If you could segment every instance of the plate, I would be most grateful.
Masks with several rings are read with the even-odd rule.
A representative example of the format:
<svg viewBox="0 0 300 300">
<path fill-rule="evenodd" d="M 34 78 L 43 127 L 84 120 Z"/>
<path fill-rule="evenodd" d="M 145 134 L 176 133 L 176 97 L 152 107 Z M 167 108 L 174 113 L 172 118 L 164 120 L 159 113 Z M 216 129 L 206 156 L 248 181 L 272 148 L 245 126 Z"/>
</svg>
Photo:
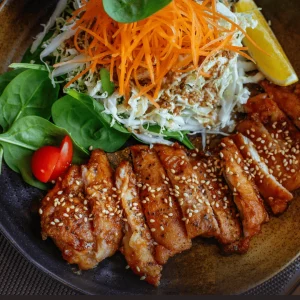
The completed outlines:
<svg viewBox="0 0 300 300">
<path fill-rule="evenodd" d="M 81 273 L 73 266 L 68 265 L 62 258 L 60 252 L 50 240 L 42 241 L 40 233 L 39 217 L 37 212 L 39 203 L 43 196 L 43 192 L 28 186 L 23 182 L 19 175 L 11 171 L 4 164 L 0 181 L 0 190 L 1 212 L 0 229 L 18 250 L 29 260 L 45 272 L 65 284 L 85 294 L 120 295 L 151 295 L 166 294 L 170 295 L 197 294 L 238 294 L 246 291 L 272 277 L 295 259 L 300 253 L 300 196 L 294 200 L 286 213 L 277 218 L 273 217 L 269 223 L 264 226 L 261 234 L 253 239 L 249 252 L 245 255 L 222 256 L 218 247 L 213 240 L 194 239 L 192 249 L 170 259 L 163 271 L 162 281 L 159 288 L 155 288 L 142 281 L 129 270 L 125 270 L 126 262 L 120 253 L 104 261 L 95 269 Z M 39 24 L 46 22 L 57 1 L 22 0 L 3 0 L 0 5 L 0 18 L 1 22 L 0 33 L 0 73 L 5 72 L 9 63 L 19 60 L 31 42 L 33 37 L 40 29 Z M 297 52 L 300 48 L 300 0 L 294 0 L 285 1 L 279 0 L 257 0 L 258 5 L 262 7 L 267 19 L 271 21 L 272 27 L 282 44 L 300 76 L 300 56 Z"/>
</svg>

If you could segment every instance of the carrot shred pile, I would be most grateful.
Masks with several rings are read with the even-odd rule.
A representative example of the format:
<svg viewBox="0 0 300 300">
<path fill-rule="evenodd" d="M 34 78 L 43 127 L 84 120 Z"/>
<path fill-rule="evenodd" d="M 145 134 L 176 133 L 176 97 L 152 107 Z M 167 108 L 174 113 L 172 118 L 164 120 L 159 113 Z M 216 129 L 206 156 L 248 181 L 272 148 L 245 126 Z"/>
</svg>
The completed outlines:
<svg viewBox="0 0 300 300">
<path fill-rule="evenodd" d="M 74 44 L 78 52 L 87 55 L 88 59 L 79 61 L 87 63 L 87 68 L 71 80 L 66 87 L 88 72 L 96 72 L 98 66 L 105 67 L 110 71 L 111 81 L 117 81 L 120 95 L 130 99 L 131 82 L 133 82 L 139 90 L 139 96 L 147 96 L 154 106 L 159 107 L 155 100 L 161 91 L 164 79 L 168 72 L 182 73 L 198 69 L 201 76 L 208 77 L 212 76 L 203 71 L 201 67 L 220 50 L 233 51 L 249 59 L 251 59 L 244 51 L 248 48 L 232 46 L 232 39 L 235 33 L 242 32 L 247 36 L 245 31 L 231 20 L 217 12 L 216 5 L 216 0 L 205 0 L 198 4 L 195 0 L 173 0 L 168 6 L 146 19 L 141 21 L 127 24 L 117 22 L 108 16 L 103 7 L 102 0 L 91 0 L 85 2 L 81 8 L 73 12 L 72 20 L 77 19 L 73 29 L 77 29 L 74 39 Z M 218 22 L 222 19 L 231 24 L 230 30 L 223 27 Z M 62 64 L 56 64 L 56 68 Z M 73 60 L 68 62 L 77 62 Z"/>
</svg>

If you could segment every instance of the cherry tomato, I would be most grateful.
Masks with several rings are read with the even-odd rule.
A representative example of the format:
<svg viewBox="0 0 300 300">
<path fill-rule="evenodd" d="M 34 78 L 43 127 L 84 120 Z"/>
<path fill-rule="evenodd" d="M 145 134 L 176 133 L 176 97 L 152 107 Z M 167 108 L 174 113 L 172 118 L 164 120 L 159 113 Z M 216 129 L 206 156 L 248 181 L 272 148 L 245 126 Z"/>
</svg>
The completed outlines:
<svg viewBox="0 0 300 300">
<path fill-rule="evenodd" d="M 60 148 L 60 155 L 52 174 L 50 178 L 50 180 L 54 180 L 56 179 L 65 172 L 70 165 L 72 161 L 73 153 L 73 146 L 71 138 L 67 135 L 62 142 Z"/>
<path fill-rule="evenodd" d="M 60 148 L 51 146 L 45 146 L 36 151 L 33 156 L 31 163 L 32 171 L 35 177 L 40 181 L 45 183 L 56 179 L 65 172 L 70 165 L 72 161 L 73 151 L 73 146 L 71 138 L 67 135 L 62 142 Z"/>
<path fill-rule="evenodd" d="M 60 149 L 52 146 L 46 146 L 37 150 L 34 154 L 32 158 L 31 165 L 32 171 L 35 177 L 40 181 L 45 183 L 49 181 L 52 174 L 54 170 L 60 155 Z"/>
</svg>

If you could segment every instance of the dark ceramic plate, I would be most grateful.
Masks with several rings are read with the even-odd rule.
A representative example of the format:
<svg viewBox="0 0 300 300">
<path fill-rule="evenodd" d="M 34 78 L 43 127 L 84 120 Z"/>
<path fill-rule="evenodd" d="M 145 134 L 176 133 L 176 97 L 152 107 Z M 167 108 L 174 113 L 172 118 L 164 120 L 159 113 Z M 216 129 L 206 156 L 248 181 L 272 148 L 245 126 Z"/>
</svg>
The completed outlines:
<svg viewBox="0 0 300 300">
<path fill-rule="evenodd" d="M 21 252 L 33 263 L 47 273 L 64 283 L 86 294 L 144 294 L 148 295 L 165 294 L 236 294 L 246 291 L 273 276 L 299 255 L 300 251 L 300 199 L 295 199 L 286 213 L 278 218 L 272 218 L 270 222 L 263 227 L 263 232 L 252 241 L 250 250 L 246 255 L 226 257 L 220 255 L 217 246 L 211 241 L 196 239 L 192 249 L 171 259 L 164 268 L 161 286 L 157 288 L 152 287 L 125 269 L 126 263 L 122 256 L 118 254 L 113 257 L 102 262 L 96 269 L 79 274 L 75 268 L 69 265 L 62 259 L 59 251 L 50 240 L 41 241 L 39 219 L 37 212 L 38 203 L 43 196 L 42 192 L 26 185 L 19 176 L 11 171 L 4 164 L 0 181 L 0 190 L 1 212 L 0 229 Z M 40 28 L 38 24 L 45 23 L 54 6 L 56 1 L 24 0 L 0 0 L 0 73 L 6 71 L 8 64 L 14 61 L 18 61 Z M 271 20 L 273 28 L 300 76 L 300 0 L 256 0 L 263 9 L 267 19 Z"/>
</svg>

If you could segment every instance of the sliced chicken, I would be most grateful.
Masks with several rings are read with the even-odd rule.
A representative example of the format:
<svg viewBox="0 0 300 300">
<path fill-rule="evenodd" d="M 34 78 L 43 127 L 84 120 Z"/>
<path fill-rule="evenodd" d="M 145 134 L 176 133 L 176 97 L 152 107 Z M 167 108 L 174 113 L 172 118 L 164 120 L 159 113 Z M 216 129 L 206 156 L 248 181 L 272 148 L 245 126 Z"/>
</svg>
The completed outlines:
<svg viewBox="0 0 300 300">
<path fill-rule="evenodd" d="M 218 156 L 208 156 L 200 158 L 192 154 L 191 158 L 191 162 L 194 170 L 199 173 L 200 178 L 203 188 L 203 194 L 205 194 L 209 201 L 219 226 L 220 234 L 216 237 L 222 245 L 232 244 L 240 239 L 242 235 L 241 225 L 239 217 L 237 215 L 236 207 L 233 201 L 233 196 L 222 175 L 222 170 L 220 162 L 221 162 Z"/>
<path fill-rule="evenodd" d="M 192 244 L 190 238 L 188 238 L 184 222 L 182 222 L 182 216 L 170 184 L 169 179 L 155 151 L 147 146 L 140 145 L 131 147 L 133 159 L 134 170 L 137 176 L 140 195 L 148 226 L 150 227 L 151 233 L 155 241 L 158 245 L 156 251 L 156 260 L 161 264 L 165 263 L 168 257 L 181 252 L 190 248 Z"/>
<path fill-rule="evenodd" d="M 94 234 L 97 241 L 97 246 L 96 255 L 98 262 L 113 255 L 119 248 L 122 237 L 122 210 L 117 199 L 116 189 L 114 186 L 113 170 L 112 170 L 106 155 L 102 150 L 96 150 L 92 152 L 88 165 L 82 165 L 82 175 L 85 187 L 85 194 L 86 202 L 89 204 L 93 221 Z"/>
<path fill-rule="evenodd" d="M 242 156 L 232 139 L 228 138 L 224 138 L 221 143 L 223 150 L 219 153 L 222 159 L 223 171 L 225 177 L 229 185 L 233 192 L 235 202 L 239 211 L 242 220 L 244 237 L 246 238 L 250 238 L 260 232 L 262 224 L 268 221 L 268 215 L 264 207 L 263 202 L 254 183 L 250 172 L 247 166 L 244 164 Z"/>
<path fill-rule="evenodd" d="M 177 198 L 182 211 L 187 231 L 189 238 L 193 238 L 197 236 L 212 237 L 219 236 L 219 227 L 208 199 L 203 193 L 203 189 L 198 172 L 196 172 L 191 164 L 184 148 L 176 144 L 172 147 L 158 144 L 153 147 L 157 152 L 163 166 L 167 172 L 170 181 L 170 189 L 172 186 L 174 196 Z"/>
<path fill-rule="evenodd" d="M 246 105 L 247 112 L 256 117 L 261 121 L 270 134 L 273 139 L 273 143 L 277 143 L 280 148 L 280 152 L 283 157 L 282 161 L 278 162 L 271 157 L 274 161 L 276 166 L 282 172 L 281 177 L 278 177 L 279 181 L 290 191 L 294 191 L 300 187 L 300 172 L 299 168 L 300 154 L 300 133 L 283 112 L 281 111 L 273 100 L 263 95 L 258 96 L 250 99 Z M 265 141 L 263 136 L 256 139 L 262 145 Z M 271 166 L 267 163 L 269 167 Z"/>
<path fill-rule="evenodd" d="M 236 135 L 231 137 L 240 151 L 244 158 L 244 163 L 248 168 L 252 175 L 254 175 L 254 181 L 257 186 L 259 191 L 275 215 L 283 213 L 287 208 L 289 202 L 293 199 L 293 195 L 279 183 L 273 175 L 269 171 L 267 165 L 263 162 L 255 148 L 252 142 L 246 137 L 241 134 Z"/>
<path fill-rule="evenodd" d="M 55 243 L 62 252 L 63 258 L 71 264 L 78 264 L 79 268 L 83 270 L 91 269 L 97 265 L 99 261 L 96 256 L 97 242 L 93 230 L 93 222 L 89 207 L 84 195 L 84 190 L 83 181 L 81 176 L 80 167 L 76 166 L 72 166 L 65 175 L 62 181 L 58 181 L 55 186 L 45 197 L 42 201 L 40 209 L 42 234 L 43 240 L 48 237 L 52 238 Z"/>
<path fill-rule="evenodd" d="M 273 84 L 267 81 L 263 81 L 262 84 L 263 87 L 269 96 L 276 102 L 278 106 L 284 113 L 290 117 L 295 125 L 300 129 L 300 94 L 296 94 L 297 88 L 297 86 L 293 89 L 285 87 L 280 87 Z M 300 85 L 298 85 L 298 89 L 300 89 Z"/>
<path fill-rule="evenodd" d="M 272 174 L 281 182 L 283 178 L 283 163 L 284 157 L 282 153 L 279 145 L 272 137 L 268 131 L 264 126 L 258 119 L 257 116 L 250 116 L 248 119 L 244 120 L 238 124 L 236 128 L 237 132 L 241 133 L 253 142 L 258 153 L 263 159 Z"/>
<path fill-rule="evenodd" d="M 124 229 L 125 233 L 122 243 L 121 251 L 124 255 L 128 264 L 134 272 L 149 283 L 158 286 L 160 281 L 162 268 L 155 260 L 155 243 L 151 236 L 151 232 L 146 223 L 146 222 L 139 196 L 136 177 L 129 162 L 122 162 L 116 170 L 116 186 L 118 190 L 125 219 L 125 225 Z"/>
</svg>

